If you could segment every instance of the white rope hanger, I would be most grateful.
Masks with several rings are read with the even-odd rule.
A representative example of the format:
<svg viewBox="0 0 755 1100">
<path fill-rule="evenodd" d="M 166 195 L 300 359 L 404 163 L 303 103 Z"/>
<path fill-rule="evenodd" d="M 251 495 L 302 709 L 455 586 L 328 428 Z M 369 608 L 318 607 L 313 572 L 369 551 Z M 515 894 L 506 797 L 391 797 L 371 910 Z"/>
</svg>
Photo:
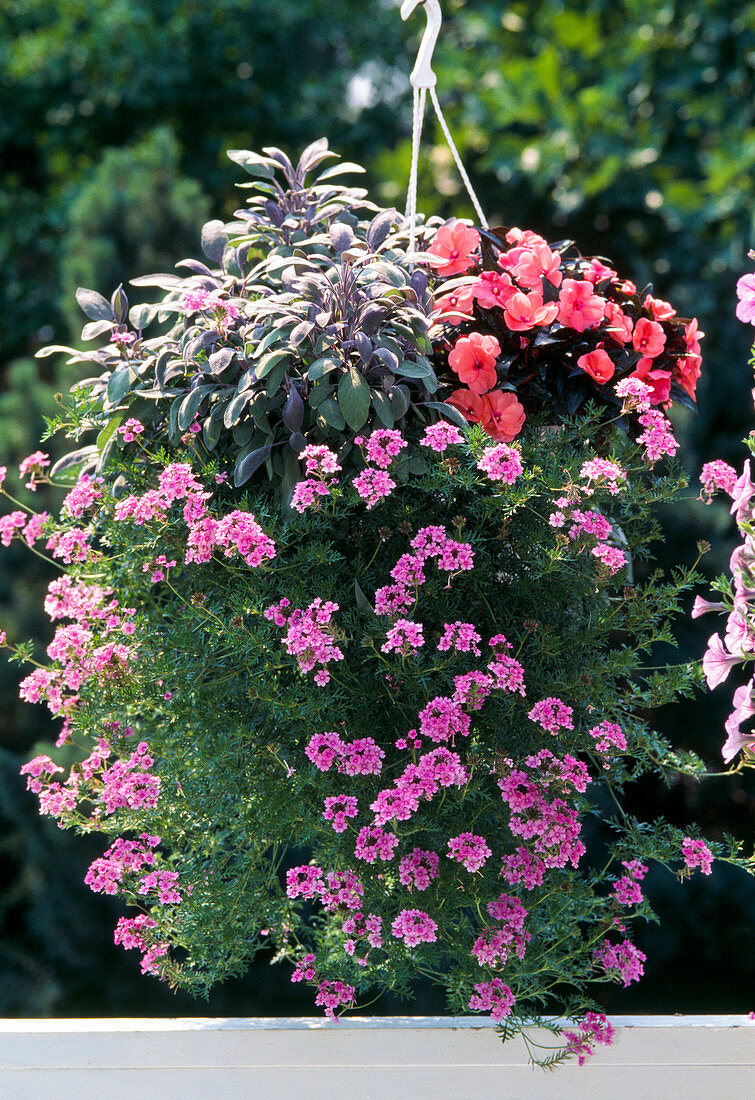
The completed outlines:
<svg viewBox="0 0 755 1100">
<path fill-rule="evenodd" d="M 428 90 L 438 120 L 461 177 L 478 217 L 480 226 L 487 230 L 488 225 L 443 115 L 435 88 L 437 78 L 431 67 L 432 55 L 439 34 L 442 18 L 439 0 L 404 0 L 400 10 L 402 20 L 406 21 L 419 4 L 423 4 L 428 22 L 419 49 L 416 63 L 410 77 L 413 95 L 412 157 L 405 218 L 409 221 L 410 238 L 409 251 L 413 252 L 415 248 L 418 162 L 426 101 L 426 95 Z"/>
</svg>

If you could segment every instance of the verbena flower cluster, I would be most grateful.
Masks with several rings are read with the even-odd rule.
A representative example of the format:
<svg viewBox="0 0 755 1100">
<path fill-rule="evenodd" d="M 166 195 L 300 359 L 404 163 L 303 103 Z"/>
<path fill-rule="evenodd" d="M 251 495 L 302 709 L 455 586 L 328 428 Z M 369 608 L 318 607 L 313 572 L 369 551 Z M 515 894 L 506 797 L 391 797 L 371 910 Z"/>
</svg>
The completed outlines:
<svg viewBox="0 0 755 1100">
<path fill-rule="evenodd" d="M 673 501 L 685 483 L 677 468 L 657 470 L 677 449 L 667 418 L 659 333 L 641 324 L 647 309 L 684 365 L 694 356 L 664 305 L 641 304 L 594 261 L 566 261 L 530 235 L 496 254 L 498 269 L 473 277 L 474 302 L 457 320 L 466 327 L 447 356 L 426 291 L 427 278 L 398 250 L 362 283 L 360 224 L 343 220 L 345 196 L 321 178 L 302 200 L 306 162 L 327 152 L 320 146 L 295 171 L 274 152 L 237 157 L 264 177 L 265 191 L 245 223 L 266 277 L 278 271 L 287 289 L 240 295 L 245 255 L 215 227 L 205 231 L 206 248 L 225 264 L 223 279 L 199 265 L 152 313 L 180 310 L 182 325 L 150 340 L 106 316 L 94 324 L 112 340 L 100 362 L 110 379 L 77 388 L 62 423 L 76 438 L 91 426 L 102 434 L 54 468 L 41 450 L 21 464 L 27 484 L 68 476 L 69 489 L 58 518 L 25 510 L 0 481 L 13 509 L 0 519 L 1 542 L 22 541 L 61 566 L 45 602 L 55 636 L 20 686 L 24 699 L 45 703 L 62 722 L 57 748 L 23 766 L 29 787 L 60 826 L 104 834 L 103 850 L 86 875 L 92 890 L 118 896 L 133 909 L 116 923 L 115 942 L 140 953 L 143 971 L 198 993 L 244 968 L 258 950 L 270 948 L 333 1018 L 383 988 L 408 996 L 418 976 L 445 985 L 452 1012 L 486 1012 L 510 1034 L 557 1014 L 575 1021 L 547 1062 L 574 1055 L 581 1062 L 613 1033 L 591 992 L 597 982 L 636 982 L 645 963 L 631 929 L 653 915 L 641 885 L 651 860 L 675 874 L 710 873 L 713 858 L 745 866 L 737 852 L 662 823 L 640 824 L 620 810 L 625 784 L 648 771 L 704 773 L 700 760 L 674 751 L 646 720 L 653 708 L 692 690 L 696 670 L 650 659 L 695 574 L 632 582 L 632 559 L 652 555 L 654 503 Z M 621 379 L 609 396 L 561 414 L 556 383 L 537 408 L 534 381 L 506 389 L 503 344 L 496 311 L 510 314 L 520 354 L 532 364 L 541 334 L 572 340 L 601 340 Z M 289 311 L 318 286 L 333 248 L 340 258 L 327 280 L 362 325 L 317 348 L 330 323 L 312 302 L 295 337 Z M 480 235 L 454 223 L 426 236 L 429 256 L 442 277 L 468 270 Z M 457 375 L 493 412 L 468 417 L 432 395 L 436 370 Z M 635 370 L 607 329 L 618 324 L 654 365 Z M 245 443 L 225 417 L 244 406 L 253 420 Z M 746 495 L 719 464 L 705 485 Z M 398 317 L 408 302 L 428 319 L 423 332 Z M 16 661 L 33 660 L 32 648 L 0 637 Z M 371 222 L 372 245 L 395 218 L 379 211 Z M 357 417 L 355 372 L 371 392 Z M 258 431 L 270 451 L 250 473 Z M 273 181 L 276 163 L 293 178 L 290 193 Z M 221 418 L 231 433 L 226 445 L 210 445 Z M 519 286 L 500 306 L 480 296 Z M 263 360 L 277 340 L 287 344 L 285 358 Z M 595 289 L 563 298 L 569 279 Z M 574 368 L 595 381 L 594 361 Z"/>
</svg>

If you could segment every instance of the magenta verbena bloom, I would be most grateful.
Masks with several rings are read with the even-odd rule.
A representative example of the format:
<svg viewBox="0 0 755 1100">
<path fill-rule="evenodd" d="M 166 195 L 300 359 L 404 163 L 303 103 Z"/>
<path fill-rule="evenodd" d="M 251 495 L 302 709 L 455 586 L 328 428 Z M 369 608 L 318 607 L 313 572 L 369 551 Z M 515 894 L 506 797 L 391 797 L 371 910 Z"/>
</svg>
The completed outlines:
<svg viewBox="0 0 755 1100">
<path fill-rule="evenodd" d="M 488 982 L 477 983 L 474 987 L 477 992 L 471 996 L 469 1002 L 469 1008 L 475 1011 L 489 1011 L 492 1020 L 500 1020 L 511 1014 L 515 999 L 511 989 L 499 978 L 493 978 Z"/>
<path fill-rule="evenodd" d="M 445 421 L 439 421 L 427 427 L 420 441 L 420 445 L 427 447 L 438 453 L 443 453 L 451 445 L 464 443 L 464 438 L 457 427 Z"/>
<path fill-rule="evenodd" d="M 563 1034 L 567 1040 L 566 1052 L 577 1057 L 579 1066 L 583 1066 L 588 1057 L 594 1054 L 595 1044 L 611 1045 L 614 1037 L 614 1028 L 603 1014 L 588 1011 L 580 1022 L 578 1033 L 567 1029 Z"/>
<path fill-rule="evenodd" d="M 485 451 L 482 457 L 477 463 L 477 467 L 485 473 L 490 480 L 495 482 L 500 481 L 509 485 L 514 483 L 523 471 L 520 450 L 516 447 L 501 443 Z"/>
<path fill-rule="evenodd" d="M 353 479 L 352 484 L 364 501 L 368 510 L 370 510 L 391 494 L 396 487 L 395 483 L 385 470 L 367 467 L 363 472 Z"/>
<path fill-rule="evenodd" d="M 403 939 L 407 946 L 411 947 L 423 943 L 436 942 L 438 925 L 427 913 L 418 909 L 403 909 L 392 923 L 391 928 L 393 936 L 399 939 Z"/>
<path fill-rule="evenodd" d="M 467 831 L 449 839 L 448 844 L 449 857 L 460 863 L 470 872 L 474 872 L 480 869 L 492 854 L 491 850 L 483 837 Z"/>
<path fill-rule="evenodd" d="M 547 732 L 555 735 L 562 729 L 573 729 L 573 708 L 564 703 L 556 697 L 548 697 L 536 703 L 528 713 L 530 720 L 537 723 Z"/>
<path fill-rule="evenodd" d="M 687 868 L 691 870 L 699 868 L 703 874 L 708 875 L 712 874 L 712 863 L 713 857 L 710 850 L 703 840 L 687 837 L 682 842 L 682 849 L 684 861 Z"/>
</svg>

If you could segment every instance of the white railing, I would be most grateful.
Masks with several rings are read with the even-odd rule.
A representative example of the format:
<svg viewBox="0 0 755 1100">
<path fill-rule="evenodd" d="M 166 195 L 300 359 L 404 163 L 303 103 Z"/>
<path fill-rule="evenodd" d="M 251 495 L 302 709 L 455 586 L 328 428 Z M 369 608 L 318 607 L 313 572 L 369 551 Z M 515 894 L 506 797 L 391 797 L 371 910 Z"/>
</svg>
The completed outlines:
<svg viewBox="0 0 755 1100">
<path fill-rule="evenodd" d="M 601 1048 L 583 1068 L 569 1063 L 547 1073 L 530 1065 L 521 1039 L 502 1044 L 491 1021 L 469 1017 L 447 1018 L 409 1017 L 346 1019 L 337 1024 L 319 1019 L 178 1019 L 0 1020 L 0 1097 L 4 1100 L 287 1100 L 597 1100 L 747 1100 L 755 1096 L 755 1022 L 740 1016 L 678 1017 L 613 1017 L 617 1037 L 612 1048 Z M 533 1040 L 554 1043 L 547 1033 L 532 1031 Z"/>
</svg>

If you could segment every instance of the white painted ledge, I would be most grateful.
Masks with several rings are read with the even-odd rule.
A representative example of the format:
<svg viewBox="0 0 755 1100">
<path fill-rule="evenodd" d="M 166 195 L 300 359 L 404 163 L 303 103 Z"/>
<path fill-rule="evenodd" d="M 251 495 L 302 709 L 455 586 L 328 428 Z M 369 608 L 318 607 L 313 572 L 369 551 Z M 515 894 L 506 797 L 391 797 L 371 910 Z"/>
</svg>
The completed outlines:
<svg viewBox="0 0 755 1100">
<path fill-rule="evenodd" d="M 439 1018 L 429 1017 L 347 1018 L 337 1024 L 318 1018 L 225 1019 L 207 1018 L 176 1019 L 0 1020 L 0 1097 L 4 1100 L 246 1100 L 547 1100 L 704 1100 L 755 1098 L 755 1022 L 744 1016 L 650 1016 L 611 1018 L 617 1032 L 613 1047 L 600 1049 L 584 1067 L 567 1064 L 547 1073 L 530 1066 L 521 1039 L 502 1044 L 491 1021 L 475 1017 Z M 533 1030 L 530 1037 L 551 1045 L 554 1037 Z"/>
</svg>

